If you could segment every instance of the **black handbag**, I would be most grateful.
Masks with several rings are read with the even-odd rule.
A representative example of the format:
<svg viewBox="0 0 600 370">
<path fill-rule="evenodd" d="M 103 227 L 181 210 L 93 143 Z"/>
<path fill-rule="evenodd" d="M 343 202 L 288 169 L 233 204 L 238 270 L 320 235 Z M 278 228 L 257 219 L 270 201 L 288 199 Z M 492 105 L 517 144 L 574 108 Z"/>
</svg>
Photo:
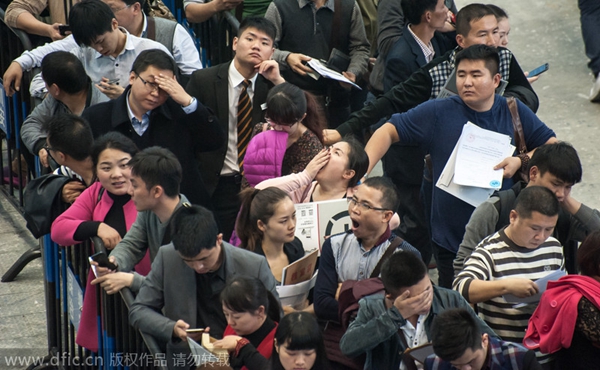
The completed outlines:
<svg viewBox="0 0 600 370">
<path fill-rule="evenodd" d="M 67 204 L 62 201 L 62 189 L 65 184 L 71 181 L 78 181 L 75 179 L 61 175 L 49 174 L 32 179 L 27 185 L 24 191 L 24 216 L 27 223 L 26 226 L 36 239 L 50 232 L 52 222 L 67 208 Z"/>
</svg>

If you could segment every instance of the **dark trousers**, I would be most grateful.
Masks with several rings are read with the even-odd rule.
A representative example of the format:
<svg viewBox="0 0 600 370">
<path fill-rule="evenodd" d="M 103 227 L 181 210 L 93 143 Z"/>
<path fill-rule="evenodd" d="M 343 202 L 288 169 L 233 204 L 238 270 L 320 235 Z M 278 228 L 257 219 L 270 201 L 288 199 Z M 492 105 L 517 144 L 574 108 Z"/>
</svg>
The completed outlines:
<svg viewBox="0 0 600 370">
<path fill-rule="evenodd" d="M 432 242 L 433 249 L 433 253 L 435 257 L 437 263 L 438 275 L 438 286 L 446 288 L 451 289 L 454 278 L 453 262 L 457 254 L 441 246 L 434 242 Z"/>
<path fill-rule="evenodd" d="M 425 218 L 424 208 L 420 198 L 421 189 L 421 185 L 401 183 L 394 181 L 394 183 L 398 189 L 399 205 L 397 212 L 400 218 L 400 225 L 395 231 L 395 233 L 415 247 L 421 254 L 422 259 L 426 265 L 430 262 L 432 254 L 431 239 L 428 229 L 428 223 Z"/>
<path fill-rule="evenodd" d="M 220 231 L 223 235 L 223 240 L 229 241 L 232 233 L 235 227 L 235 224 L 241 204 L 239 194 L 241 187 L 241 175 L 237 174 L 236 175 L 220 176 L 218 184 L 211 198 L 215 214 Z"/>
<path fill-rule="evenodd" d="M 579 0 L 578 3 L 581 15 L 580 16 L 582 33 L 586 54 L 590 60 L 588 66 L 596 77 L 600 72 L 600 1 L 596 0 Z"/>
</svg>

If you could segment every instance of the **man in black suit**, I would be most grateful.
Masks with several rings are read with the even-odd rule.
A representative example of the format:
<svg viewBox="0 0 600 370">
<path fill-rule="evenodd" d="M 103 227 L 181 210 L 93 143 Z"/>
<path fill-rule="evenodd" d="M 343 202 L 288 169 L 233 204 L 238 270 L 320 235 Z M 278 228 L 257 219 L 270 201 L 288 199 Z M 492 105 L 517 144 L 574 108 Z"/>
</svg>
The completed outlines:
<svg viewBox="0 0 600 370">
<path fill-rule="evenodd" d="M 220 143 L 220 149 L 200 155 L 200 169 L 213 204 L 215 212 L 224 240 L 228 240 L 234 228 L 236 217 L 240 207 L 240 202 L 238 197 L 243 171 L 243 157 L 254 125 L 263 121 L 264 116 L 263 111 L 268 91 L 273 85 L 285 82 L 279 72 L 278 64 L 271 59 L 274 51 L 275 26 L 269 21 L 261 17 L 246 17 L 239 26 L 238 36 L 234 38 L 232 47 L 235 52 L 234 59 L 230 62 L 194 72 L 186 90 L 200 102 L 214 111 L 218 117 L 222 130 L 227 134 Z"/>
<path fill-rule="evenodd" d="M 173 58 L 163 51 L 155 49 L 142 52 L 135 60 L 129 78 L 129 85 L 121 96 L 108 102 L 95 105 L 85 110 L 82 115 L 90 124 L 95 138 L 109 131 L 118 131 L 132 139 L 140 149 L 155 146 L 161 146 L 173 152 L 182 165 L 183 175 L 181 186 L 181 191 L 192 203 L 211 207 L 210 198 L 201 177 L 196 157 L 199 152 L 216 149 L 221 145 L 224 135 L 216 119 L 208 109 L 185 91 L 176 78 L 177 66 Z"/>
</svg>

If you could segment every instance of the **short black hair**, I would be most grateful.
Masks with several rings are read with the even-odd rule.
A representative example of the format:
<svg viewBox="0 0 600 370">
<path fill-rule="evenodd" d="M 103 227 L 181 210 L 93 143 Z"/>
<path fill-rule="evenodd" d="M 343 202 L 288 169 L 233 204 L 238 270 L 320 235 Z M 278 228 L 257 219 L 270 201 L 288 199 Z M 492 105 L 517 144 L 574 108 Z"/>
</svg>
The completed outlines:
<svg viewBox="0 0 600 370">
<path fill-rule="evenodd" d="M 274 24 L 269 20 L 263 17 L 257 16 L 249 16 L 244 18 L 240 24 L 237 35 L 238 39 L 242 35 L 245 30 L 249 28 L 254 28 L 264 33 L 271 38 L 272 42 L 274 43 L 276 36 L 276 28 Z"/>
<path fill-rule="evenodd" d="M 132 66 L 131 71 L 139 75 L 141 73 L 147 70 L 151 66 L 157 69 L 162 70 L 167 70 L 172 71 L 176 76 L 178 72 L 177 65 L 172 56 L 168 54 L 162 50 L 158 49 L 149 49 L 141 52 L 136 58 Z"/>
<path fill-rule="evenodd" d="M 116 131 L 112 131 L 103 135 L 96 139 L 92 147 L 91 152 L 92 160 L 95 171 L 99 161 L 99 157 L 102 152 L 107 149 L 115 149 L 128 154 L 133 158 L 139 150 L 132 140 L 121 133 Z"/>
<path fill-rule="evenodd" d="M 112 31 L 112 22 L 115 17 L 113 12 L 109 6 L 102 1 L 98 0 L 82 0 L 71 8 L 69 15 L 69 23 L 72 34 L 77 44 L 81 45 L 90 46 L 96 41 L 97 37 Z"/>
<path fill-rule="evenodd" d="M 486 68 L 490 71 L 492 77 L 498 73 L 500 60 L 498 52 L 496 48 L 492 47 L 482 44 L 477 44 L 469 47 L 460 51 L 456 54 L 455 67 L 457 70 L 460 63 L 464 60 L 474 61 L 483 60 Z"/>
<path fill-rule="evenodd" d="M 130 163 L 132 175 L 140 177 L 145 183 L 148 190 L 157 185 L 162 187 L 166 195 L 171 198 L 178 196 L 182 177 L 182 168 L 180 162 L 172 152 L 165 148 L 154 146 L 145 149 L 136 154 L 129 163 Z"/>
<path fill-rule="evenodd" d="M 438 0 L 401 0 L 401 6 L 404 16 L 408 23 L 415 25 L 421 24 L 422 15 L 428 11 L 434 11 L 437 5 Z"/>
<path fill-rule="evenodd" d="M 398 208 L 399 204 L 397 188 L 390 179 L 386 177 L 379 177 L 371 177 L 365 180 L 365 181 L 362 185 L 372 188 L 376 189 L 381 192 L 381 207 L 387 210 L 392 210 L 390 211 L 396 212 Z"/>
<path fill-rule="evenodd" d="M 195 205 L 189 206 L 181 206 L 171 217 L 170 228 L 173 246 L 176 251 L 184 257 L 191 258 L 195 257 L 204 250 L 209 250 L 216 247 L 217 237 L 219 233 L 217 225 L 213 213 L 204 207 Z"/>
<path fill-rule="evenodd" d="M 507 13 L 505 10 L 498 6 L 493 4 L 486 4 L 488 7 L 492 9 L 495 15 L 498 20 L 506 18 L 507 19 L 509 18 Z"/>
<path fill-rule="evenodd" d="M 553 144 L 546 144 L 537 148 L 534 153 L 528 164 L 530 169 L 535 165 L 542 176 L 547 172 L 555 176 L 562 181 L 569 184 L 575 184 L 580 182 L 582 178 L 582 166 L 577 152 L 573 146 L 566 142 L 560 142 Z"/>
<path fill-rule="evenodd" d="M 383 264 L 381 268 L 381 278 L 386 292 L 393 295 L 398 293 L 400 289 L 412 286 L 420 282 L 427 274 L 427 268 L 421 258 L 414 253 L 403 251 L 399 251 L 392 254 Z"/>
<path fill-rule="evenodd" d="M 266 315 L 275 322 L 279 322 L 280 318 L 280 304 L 273 294 L 265 287 L 262 281 L 254 277 L 238 276 L 229 281 L 226 286 L 221 292 L 220 297 L 222 304 L 229 309 L 235 312 L 242 313 L 246 312 L 251 313 L 255 313 L 263 305 Z"/>
<path fill-rule="evenodd" d="M 430 332 L 433 349 L 436 355 L 446 362 L 454 361 L 464 355 L 467 349 L 474 351 L 482 348 L 482 334 L 476 319 L 464 308 L 455 308 L 446 310 L 437 315 L 433 320 Z"/>
<path fill-rule="evenodd" d="M 345 136 L 342 140 L 342 142 L 346 142 L 349 146 L 350 149 L 348 155 L 348 169 L 356 171 L 355 172 L 354 176 L 349 180 L 348 185 L 349 188 L 356 186 L 362 177 L 364 176 L 368 169 L 369 163 L 369 159 L 364 149 L 364 147 L 357 139 L 352 136 Z"/>
<path fill-rule="evenodd" d="M 464 36 L 468 35 L 471 29 L 471 22 L 479 20 L 486 16 L 491 15 L 496 16 L 493 10 L 488 6 L 484 4 L 478 3 L 474 3 L 465 6 L 459 10 L 456 16 L 456 33 Z"/>
<path fill-rule="evenodd" d="M 48 86 L 55 84 L 63 91 L 72 95 L 86 90 L 89 88 L 91 81 L 87 74 L 81 61 L 72 53 L 64 51 L 57 51 L 46 55 L 42 60 L 41 67 L 42 77 Z"/>
<path fill-rule="evenodd" d="M 547 188 L 542 186 L 528 186 L 524 189 L 522 189 L 516 199 L 513 209 L 518 213 L 519 217 L 526 218 L 531 218 L 532 212 L 537 212 L 543 215 L 550 217 L 558 215 L 560 208 L 559 202 L 555 194 Z"/>
<path fill-rule="evenodd" d="M 294 312 L 284 316 L 279 323 L 275 333 L 276 345 L 279 346 L 285 345 L 290 351 L 307 350 L 315 350 L 316 354 L 316 359 L 312 369 L 317 370 L 326 370 L 330 368 L 326 353 L 322 332 L 315 316 L 307 312 Z M 273 351 L 271 358 L 271 370 L 284 370 L 277 351 Z"/>
<path fill-rule="evenodd" d="M 69 156 L 78 161 L 82 161 L 90 156 L 90 151 L 94 141 L 92 132 L 88 122 L 82 117 L 72 114 L 63 113 L 56 116 L 44 123 L 42 129 L 47 132 L 47 140 L 53 150 L 61 152 Z"/>
</svg>

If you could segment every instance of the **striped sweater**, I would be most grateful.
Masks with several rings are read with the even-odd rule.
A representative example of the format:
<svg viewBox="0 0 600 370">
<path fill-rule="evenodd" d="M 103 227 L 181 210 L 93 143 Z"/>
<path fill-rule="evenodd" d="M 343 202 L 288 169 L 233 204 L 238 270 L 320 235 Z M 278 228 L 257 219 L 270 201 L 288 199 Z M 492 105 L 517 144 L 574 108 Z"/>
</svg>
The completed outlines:
<svg viewBox="0 0 600 370">
<path fill-rule="evenodd" d="M 557 239 L 550 237 L 536 249 L 529 249 L 518 246 L 507 237 L 503 229 L 483 240 L 477 247 L 465 264 L 463 269 L 456 277 L 453 288 L 461 293 L 469 301 L 469 285 L 474 279 L 492 281 L 510 277 L 517 277 L 529 279 L 534 281 L 564 267 L 562 247 Z M 500 296 L 478 304 L 480 317 L 504 340 L 517 343 L 521 343 L 528 325 L 528 321 L 537 306 L 537 303 L 515 308 L 513 303 L 506 302 L 504 298 Z"/>
</svg>

